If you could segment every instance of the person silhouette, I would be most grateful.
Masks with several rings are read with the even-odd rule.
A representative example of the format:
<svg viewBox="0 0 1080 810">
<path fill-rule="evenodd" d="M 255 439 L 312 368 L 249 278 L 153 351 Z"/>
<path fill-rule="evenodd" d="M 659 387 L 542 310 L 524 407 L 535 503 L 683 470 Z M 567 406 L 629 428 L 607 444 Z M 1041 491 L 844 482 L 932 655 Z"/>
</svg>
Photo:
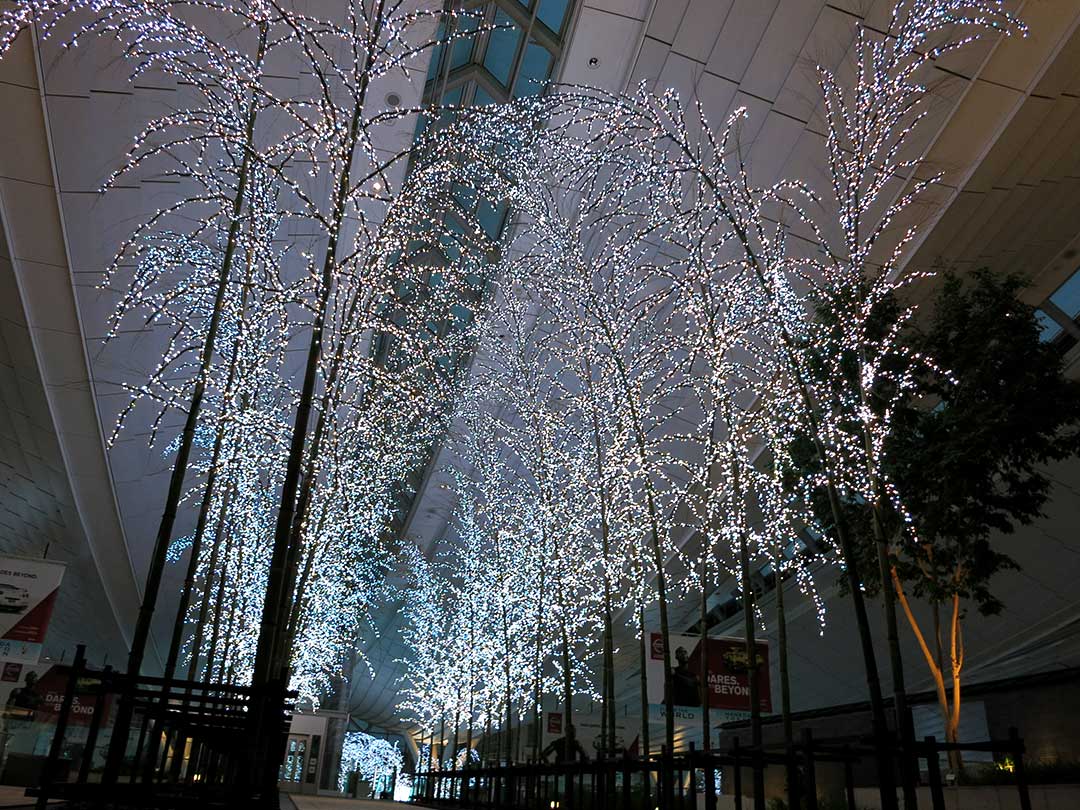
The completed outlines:
<svg viewBox="0 0 1080 810">
<path fill-rule="evenodd" d="M 672 701 L 674 705 L 685 706 L 699 706 L 701 702 L 700 682 L 698 674 L 692 670 L 689 664 L 689 655 L 685 647 L 678 647 L 675 653 L 676 665 L 672 672 Z"/>
</svg>

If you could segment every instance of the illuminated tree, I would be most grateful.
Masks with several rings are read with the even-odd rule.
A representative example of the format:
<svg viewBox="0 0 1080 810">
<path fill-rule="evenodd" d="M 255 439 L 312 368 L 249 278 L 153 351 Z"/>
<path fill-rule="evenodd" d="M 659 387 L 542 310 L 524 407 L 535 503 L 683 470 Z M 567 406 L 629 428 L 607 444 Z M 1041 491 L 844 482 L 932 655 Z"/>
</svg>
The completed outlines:
<svg viewBox="0 0 1080 810">
<path fill-rule="evenodd" d="M 388 741 L 363 732 L 345 732 L 338 785 L 339 792 L 346 792 L 348 773 L 356 773 L 358 778 L 378 785 L 380 782 L 385 785 L 392 779 L 399 778 L 404 765 L 404 757 L 397 743 L 392 744 Z"/>
</svg>

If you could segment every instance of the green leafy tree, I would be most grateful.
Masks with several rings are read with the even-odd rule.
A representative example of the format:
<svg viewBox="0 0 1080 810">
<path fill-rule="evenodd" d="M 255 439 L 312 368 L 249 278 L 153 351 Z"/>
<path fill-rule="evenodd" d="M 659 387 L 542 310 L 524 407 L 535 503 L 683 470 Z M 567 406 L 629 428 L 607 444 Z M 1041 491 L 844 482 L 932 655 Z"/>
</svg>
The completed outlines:
<svg viewBox="0 0 1080 810">
<path fill-rule="evenodd" d="M 906 336 L 912 348 L 936 363 L 918 371 L 918 390 L 904 400 L 888 450 L 888 471 L 910 521 L 898 524 L 890 574 L 895 592 L 934 678 L 949 742 L 957 739 L 961 700 L 961 673 L 964 665 L 963 618 L 971 606 L 984 615 L 996 615 L 1004 606 L 992 591 L 992 578 L 1000 571 L 1019 567 L 1002 549 L 1000 538 L 1039 518 L 1052 490 L 1045 466 L 1080 452 L 1080 383 L 1064 377 L 1061 355 L 1055 347 L 1041 341 L 1033 309 L 1018 299 L 1025 282 L 1015 274 L 1001 277 L 981 269 L 966 282 L 952 274 L 945 275 L 931 318 Z M 911 609 L 911 598 L 925 599 L 931 606 L 932 628 L 924 628 Z"/>
</svg>

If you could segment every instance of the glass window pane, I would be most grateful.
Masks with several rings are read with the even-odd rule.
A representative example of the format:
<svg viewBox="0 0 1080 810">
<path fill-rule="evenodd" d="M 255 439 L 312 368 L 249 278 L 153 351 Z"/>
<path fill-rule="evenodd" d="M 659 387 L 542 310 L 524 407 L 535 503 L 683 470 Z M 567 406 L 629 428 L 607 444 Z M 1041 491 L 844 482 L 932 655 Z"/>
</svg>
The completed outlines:
<svg viewBox="0 0 1080 810">
<path fill-rule="evenodd" d="M 477 84 L 474 96 L 474 105 L 488 105 L 497 103 L 495 99 L 490 96 L 479 84 Z"/>
<path fill-rule="evenodd" d="M 451 69 L 455 69 L 460 67 L 467 63 L 470 59 L 475 41 L 475 37 L 466 36 L 466 37 L 455 39 L 452 54 Z M 459 31 L 472 31 L 476 29 L 478 25 L 477 19 L 471 17 L 462 18 Z"/>
<path fill-rule="evenodd" d="M 569 0 L 540 0 L 539 10 L 537 14 L 537 18 L 556 34 L 560 33 L 569 4 Z"/>
<path fill-rule="evenodd" d="M 483 64 L 486 69 L 504 86 L 508 85 L 513 61 L 521 36 L 521 30 L 512 24 L 510 17 L 499 8 L 495 18 L 496 29 L 490 32 L 488 45 Z"/>
<path fill-rule="evenodd" d="M 1055 338 L 1063 331 L 1063 327 L 1052 318 L 1040 309 L 1035 309 L 1035 315 L 1040 327 L 1040 338 L 1043 342 L 1047 342 L 1051 341 Z"/>
<path fill-rule="evenodd" d="M 549 78 L 553 60 L 551 55 L 546 49 L 534 42 L 530 42 L 526 49 L 518 79 L 514 89 L 514 95 L 520 97 L 537 95 L 543 91 L 546 82 Z"/>
<path fill-rule="evenodd" d="M 430 66 L 431 71 L 437 70 L 440 63 L 445 46 L 445 26 L 440 22 L 438 26 L 436 35 L 438 44 L 433 48 Z"/>
<path fill-rule="evenodd" d="M 493 207 L 487 200 L 481 200 L 480 204 L 477 211 L 481 226 L 487 235 L 492 238 L 496 237 L 501 229 L 505 213 L 505 206 L 501 205 L 497 208 Z"/>
<path fill-rule="evenodd" d="M 1055 293 L 1050 296 L 1050 300 L 1066 313 L 1069 318 L 1074 319 L 1080 314 L 1080 270 L 1077 270 L 1066 282 L 1059 287 Z"/>
</svg>

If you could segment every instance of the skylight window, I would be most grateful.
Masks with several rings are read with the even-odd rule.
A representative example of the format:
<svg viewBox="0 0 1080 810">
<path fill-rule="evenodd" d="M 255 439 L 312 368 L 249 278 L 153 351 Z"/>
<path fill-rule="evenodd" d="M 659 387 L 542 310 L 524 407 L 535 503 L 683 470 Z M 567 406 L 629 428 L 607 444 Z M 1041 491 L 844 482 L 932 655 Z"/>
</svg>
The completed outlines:
<svg viewBox="0 0 1080 810">
<path fill-rule="evenodd" d="M 1051 342 L 1063 332 L 1063 327 L 1041 309 L 1035 309 L 1035 315 L 1040 327 L 1040 339 L 1044 342 Z"/>
<path fill-rule="evenodd" d="M 491 31 L 483 63 L 484 67 L 505 87 L 509 87 L 514 60 L 521 37 L 521 30 L 514 25 L 510 17 L 500 8 L 497 12 L 495 18 L 496 29 Z"/>
<path fill-rule="evenodd" d="M 547 27 L 557 34 L 560 32 L 566 17 L 569 6 L 569 0 L 539 0 L 540 4 L 537 14 L 537 18 Z"/>
<path fill-rule="evenodd" d="M 1069 319 L 1076 319 L 1080 313 L 1080 269 L 1079 269 L 1050 296 L 1050 301 L 1062 310 Z"/>
</svg>

